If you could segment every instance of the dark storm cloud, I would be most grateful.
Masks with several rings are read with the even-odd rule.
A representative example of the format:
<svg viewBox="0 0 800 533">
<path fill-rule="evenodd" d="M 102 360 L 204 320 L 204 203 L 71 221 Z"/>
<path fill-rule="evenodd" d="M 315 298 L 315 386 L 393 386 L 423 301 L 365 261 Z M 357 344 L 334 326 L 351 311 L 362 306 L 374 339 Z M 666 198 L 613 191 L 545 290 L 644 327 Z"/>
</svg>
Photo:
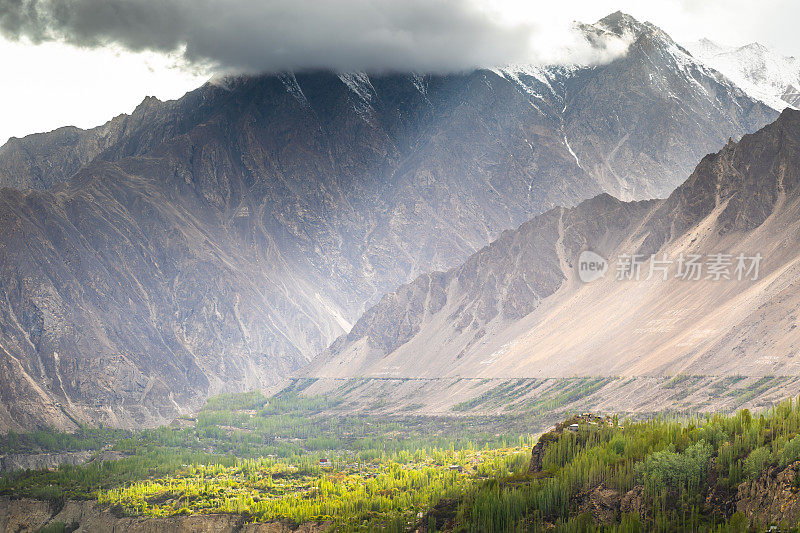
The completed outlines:
<svg viewBox="0 0 800 533">
<path fill-rule="evenodd" d="M 362 70 L 374 71 L 389 70 L 449 71 L 516 62 L 536 62 L 541 59 L 530 43 L 535 28 L 522 24 L 503 24 L 475 4 L 464 0 L 122 0 L 0 0 L 0 32 L 11 38 L 27 37 L 35 42 L 60 41 L 88 47 L 118 44 L 132 50 L 181 51 L 188 61 L 208 64 L 227 71 L 272 71 L 326 68 L 343 71 Z"/>
</svg>

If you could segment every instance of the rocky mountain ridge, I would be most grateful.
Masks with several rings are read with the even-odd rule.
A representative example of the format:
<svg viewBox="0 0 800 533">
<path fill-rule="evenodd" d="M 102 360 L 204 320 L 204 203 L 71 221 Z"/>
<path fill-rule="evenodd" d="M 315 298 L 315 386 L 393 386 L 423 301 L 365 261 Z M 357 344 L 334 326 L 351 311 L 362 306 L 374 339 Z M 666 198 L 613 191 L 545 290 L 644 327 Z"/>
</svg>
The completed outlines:
<svg viewBox="0 0 800 533">
<path fill-rule="evenodd" d="M 571 209 L 554 209 L 507 233 L 451 271 L 425 275 L 385 297 L 358 321 L 349 334 L 338 339 L 304 374 L 310 377 L 377 376 L 391 377 L 438 376 L 529 378 L 582 376 L 711 375 L 792 375 L 797 371 L 795 325 L 800 304 L 791 289 L 797 284 L 796 228 L 800 220 L 800 111 L 785 110 L 776 122 L 704 158 L 690 178 L 666 200 L 625 204 L 605 194 Z M 687 280 L 676 277 L 676 257 L 723 254 L 729 259 L 728 279 Z M 575 273 L 580 254 L 587 249 L 609 259 L 609 273 L 601 280 L 583 284 Z M 759 278 L 735 279 L 733 258 L 761 256 Z M 620 280 L 614 258 L 641 256 L 641 280 Z M 673 258 L 668 278 L 647 276 L 654 259 Z"/>
</svg>

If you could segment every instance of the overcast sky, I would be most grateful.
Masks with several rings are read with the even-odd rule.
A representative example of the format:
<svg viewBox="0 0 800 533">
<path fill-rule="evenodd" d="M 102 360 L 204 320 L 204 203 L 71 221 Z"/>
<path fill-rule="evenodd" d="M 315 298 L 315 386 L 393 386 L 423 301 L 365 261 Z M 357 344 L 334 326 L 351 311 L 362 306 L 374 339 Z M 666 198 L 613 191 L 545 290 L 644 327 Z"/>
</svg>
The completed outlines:
<svg viewBox="0 0 800 533">
<path fill-rule="evenodd" d="M 740 45 L 758 41 L 787 55 L 800 56 L 800 42 L 795 25 L 800 18 L 800 3 L 796 0 L 662 0 L 657 2 L 588 0 L 382 0 L 0 0 L 0 145 L 10 136 L 21 136 L 66 125 L 93 127 L 120 113 L 129 113 L 147 94 L 166 99 L 178 97 L 216 73 L 314 68 L 346 70 L 406 70 L 442 72 L 509 63 L 604 62 L 624 51 L 624 43 L 606 42 L 599 48 L 590 47 L 569 30 L 572 20 L 591 22 L 619 9 L 660 26 L 681 43 L 708 37 L 723 44 Z"/>
</svg>

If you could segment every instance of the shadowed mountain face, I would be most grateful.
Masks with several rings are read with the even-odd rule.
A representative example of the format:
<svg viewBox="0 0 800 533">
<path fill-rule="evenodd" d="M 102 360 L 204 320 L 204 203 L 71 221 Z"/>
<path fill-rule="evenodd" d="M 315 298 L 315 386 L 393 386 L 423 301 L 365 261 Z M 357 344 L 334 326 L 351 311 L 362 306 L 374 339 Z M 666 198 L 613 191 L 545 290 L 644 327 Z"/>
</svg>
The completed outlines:
<svg viewBox="0 0 800 533">
<path fill-rule="evenodd" d="M 324 73 L 234 78 L 211 83 L 174 102 L 145 101 L 130 117 L 121 116 L 94 130 L 65 129 L 12 141 L 0 149 L 0 183 L 17 188 L 0 190 L 0 383 L 3 395 L 0 425 L 29 426 L 44 422 L 69 427 L 75 418 L 125 426 L 158 423 L 198 406 L 209 393 L 267 386 L 300 367 L 345 331 L 380 296 L 424 272 L 452 267 L 508 229 L 556 205 L 572 205 L 604 190 L 626 198 L 645 198 L 672 190 L 702 154 L 771 120 L 775 112 L 753 101 L 717 73 L 699 65 L 658 29 L 616 13 L 584 31 L 625 33 L 633 42 L 627 56 L 604 66 L 585 68 L 507 68 L 447 76 L 336 74 Z M 564 275 L 554 270 L 540 277 L 536 271 L 514 282 L 532 298 L 543 299 L 558 288 Z M 532 309 L 527 297 L 504 304 L 505 317 L 523 317 Z M 622 211 L 608 221 L 619 226 L 650 204 L 632 208 L 606 197 Z M 505 273 L 499 269 L 484 276 L 501 287 Z M 558 233 L 560 218 L 551 213 L 546 231 Z M 420 327 L 411 323 L 397 331 L 397 340 Z M 493 320 L 491 305 L 480 305 L 485 321 Z M 472 310 L 465 308 L 457 315 L 461 325 Z"/>
<path fill-rule="evenodd" d="M 570 209 L 556 208 L 505 234 L 454 270 L 421 277 L 382 299 L 306 370 L 305 375 L 325 377 L 364 376 L 423 377 L 443 376 L 502 377 L 633 376 L 686 374 L 699 375 L 795 375 L 800 367 L 796 356 L 800 341 L 796 326 L 800 302 L 795 288 L 800 278 L 797 231 L 800 220 L 800 111 L 785 110 L 776 122 L 703 159 L 689 179 L 666 200 L 625 203 L 604 194 Z M 652 277 L 647 274 L 655 264 L 651 255 L 668 260 L 697 253 L 707 259 L 715 254 L 728 255 L 727 279 L 715 280 L 710 269 L 702 272 L 699 280 L 680 278 L 675 263 L 665 279 L 660 269 Z M 583 284 L 576 274 L 579 255 L 588 249 L 612 260 L 605 278 Z M 642 256 L 641 279 L 618 279 L 614 264 L 623 254 Z M 757 272 L 736 276 L 738 255 L 763 257 Z"/>
</svg>

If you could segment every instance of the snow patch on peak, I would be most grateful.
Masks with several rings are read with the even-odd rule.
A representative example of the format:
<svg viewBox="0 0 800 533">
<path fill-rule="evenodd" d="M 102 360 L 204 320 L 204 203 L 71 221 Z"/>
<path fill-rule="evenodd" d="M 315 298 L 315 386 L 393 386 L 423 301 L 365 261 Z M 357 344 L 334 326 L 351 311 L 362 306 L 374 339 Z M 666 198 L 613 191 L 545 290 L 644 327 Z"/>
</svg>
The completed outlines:
<svg viewBox="0 0 800 533">
<path fill-rule="evenodd" d="M 517 77 L 522 76 L 528 76 L 548 85 L 557 77 L 564 79 L 571 77 L 575 72 L 589 67 L 577 64 L 560 66 L 540 66 L 528 64 L 509 64 L 503 67 L 492 69 L 492 71 L 502 76 L 508 75 Z"/>
<path fill-rule="evenodd" d="M 555 94 L 549 81 L 544 68 L 531 65 L 510 65 L 505 67 L 490 69 L 497 75 L 510 81 L 516 85 L 529 95 L 538 98 L 543 97 L 537 89 L 536 85 L 541 85 L 547 88 L 549 92 Z"/>
<path fill-rule="evenodd" d="M 563 96 L 554 88 L 554 84 L 562 84 L 579 71 L 590 67 L 575 65 L 542 67 L 534 65 L 512 64 L 503 67 L 490 69 L 497 75 L 510 81 L 531 97 L 540 99 L 545 97 L 546 92 L 560 100 Z"/>
<path fill-rule="evenodd" d="M 356 111 L 366 122 L 372 123 L 373 113 L 372 102 L 376 93 L 367 74 L 363 72 L 357 72 L 355 73 L 342 73 L 338 74 L 338 78 L 347 86 L 355 98 L 351 100 Z"/>
<path fill-rule="evenodd" d="M 288 92 L 304 107 L 308 107 L 310 105 L 299 84 L 294 74 L 292 73 L 285 73 L 278 76 L 279 79 Z"/>
<path fill-rule="evenodd" d="M 761 54 L 771 53 L 770 49 L 760 43 L 756 42 L 752 42 L 739 48 L 739 50 L 746 50 Z"/>
<path fill-rule="evenodd" d="M 686 47 L 694 57 L 702 60 L 702 58 L 711 55 L 729 52 L 736 48 L 722 45 L 707 38 L 703 38 L 693 43 L 689 43 Z"/>
<path fill-rule="evenodd" d="M 357 96 L 363 101 L 367 102 L 371 102 L 374 94 L 374 89 L 367 74 L 362 72 L 356 73 L 344 73 L 338 75 L 339 79 Z"/>
<path fill-rule="evenodd" d="M 428 89 L 427 86 L 427 82 L 424 75 L 418 74 L 412 74 L 412 82 L 416 88 L 423 96 L 427 96 Z"/>
</svg>

